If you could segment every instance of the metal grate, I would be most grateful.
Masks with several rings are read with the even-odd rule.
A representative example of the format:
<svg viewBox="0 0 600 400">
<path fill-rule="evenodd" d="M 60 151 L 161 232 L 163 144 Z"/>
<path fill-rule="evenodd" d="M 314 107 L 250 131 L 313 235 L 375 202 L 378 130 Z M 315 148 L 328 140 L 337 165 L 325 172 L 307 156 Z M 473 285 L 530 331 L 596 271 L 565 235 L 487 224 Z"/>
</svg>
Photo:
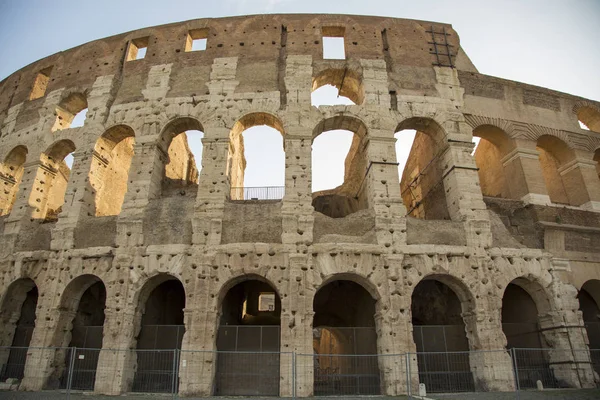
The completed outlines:
<svg viewBox="0 0 600 400">
<path fill-rule="evenodd" d="M 285 191 L 285 186 L 273 186 L 271 187 L 232 187 L 230 190 L 230 200 L 239 200 L 243 201 L 252 200 L 280 200 L 284 197 Z"/>
<path fill-rule="evenodd" d="M 451 34 L 446 31 L 444 26 L 440 32 L 436 32 L 434 26 L 431 24 L 431 29 L 426 31 L 426 32 L 431 34 L 431 40 L 427 43 L 433 46 L 430 50 L 430 54 L 434 54 L 436 57 L 436 61 L 432 64 L 436 66 L 455 68 L 455 66 L 453 57 L 456 57 L 455 52 L 453 55 L 452 49 L 454 46 L 448 43 L 448 38 Z"/>
</svg>

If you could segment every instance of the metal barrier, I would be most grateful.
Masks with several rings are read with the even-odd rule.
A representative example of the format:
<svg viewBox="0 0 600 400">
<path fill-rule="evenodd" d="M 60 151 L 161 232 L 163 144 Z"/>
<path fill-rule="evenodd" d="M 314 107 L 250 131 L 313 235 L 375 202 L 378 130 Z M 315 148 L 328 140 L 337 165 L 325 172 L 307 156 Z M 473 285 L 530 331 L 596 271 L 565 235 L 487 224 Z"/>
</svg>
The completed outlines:
<svg viewBox="0 0 600 400">
<path fill-rule="evenodd" d="M 272 187 L 232 187 L 230 190 L 230 200 L 279 200 L 283 199 L 285 192 L 285 186 L 274 186 Z"/>
<path fill-rule="evenodd" d="M 161 394 L 171 398 L 219 396 L 269 396 L 285 398 L 342 396 L 349 399 L 368 395 L 416 398 L 425 394 L 429 399 L 472 399 L 487 398 L 481 393 L 494 393 L 490 399 L 537 399 L 546 396 L 538 390 L 550 390 L 555 398 L 600 399 L 600 389 L 590 388 L 595 381 L 600 388 L 600 379 L 591 369 L 600 367 L 600 350 L 542 349 L 517 349 L 490 351 L 448 352 L 425 352 L 394 355 L 320 354 L 300 354 L 271 351 L 197 351 L 173 349 L 134 350 L 66 348 L 0 347 L 0 364 L 3 380 L 0 384 L 0 398 L 23 399 L 93 399 L 97 397 L 92 391 L 109 391 L 122 397 L 146 398 Z M 16 391 L 25 374 L 30 385 L 34 380 L 45 386 L 38 392 Z M 235 328 L 236 342 L 242 332 Z"/>
</svg>

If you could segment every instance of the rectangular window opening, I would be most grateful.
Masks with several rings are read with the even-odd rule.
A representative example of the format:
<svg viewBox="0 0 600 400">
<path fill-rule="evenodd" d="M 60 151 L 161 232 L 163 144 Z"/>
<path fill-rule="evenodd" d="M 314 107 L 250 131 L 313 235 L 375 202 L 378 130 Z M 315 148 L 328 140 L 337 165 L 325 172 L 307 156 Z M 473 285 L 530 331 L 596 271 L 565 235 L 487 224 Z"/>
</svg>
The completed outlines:
<svg viewBox="0 0 600 400">
<path fill-rule="evenodd" d="M 259 298 L 259 303 L 258 307 L 259 311 L 266 311 L 271 312 L 275 311 L 275 293 L 260 293 Z"/>
<path fill-rule="evenodd" d="M 322 30 L 323 36 L 322 40 L 323 44 L 323 59 L 346 59 L 345 50 L 345 43 L 344 39 L 345 29 L 342 27 L 323 27 Z"/>
<path fill-rule="evenodd" d="M 185 52 L 200 51 L 205 51 L 207 47 L 208 29 L 195 29 L 189 31 L 187 36 L 185 48 Z"/>
<path fill-rule="evenodd" d="M 149 41 L 149 37 L 140 38 L 136 39 L 130 41 L 128 51 L 127 57 L 127 61 L 139 60 L 145 58 Z"/>
<path fill-rule="evenodd" d="M 30 94 L 30 100 L 34 100 L 40 98 L 44 96 L 50 79 L 50 75 L 53 67 L 52 66 L 44 69 L 39 72 L 36 77 Z"/>
</svg>

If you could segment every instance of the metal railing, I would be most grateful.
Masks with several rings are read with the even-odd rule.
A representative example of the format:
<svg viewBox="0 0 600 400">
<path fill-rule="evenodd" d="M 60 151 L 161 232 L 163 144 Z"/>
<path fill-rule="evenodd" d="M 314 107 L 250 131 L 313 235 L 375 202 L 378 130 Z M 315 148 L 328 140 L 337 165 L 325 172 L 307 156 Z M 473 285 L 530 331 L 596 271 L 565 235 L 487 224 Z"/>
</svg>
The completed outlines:
<svg viewBox="0 0 600 400">
<path fill-rule="evenodd" d="M 241 200 L 245 201 L 250 200 L 279 200 L 283 199 L 285 192 L 285 186 L 272 186 L 268 187 L 231 187 L 229 200 Z"/>
<path fill-rule="evenodd" d="M 542 390 L 551 391 L 553 398 L 600 399 L 600 377 L 592 371 L 600 369 L 600 350 L 546 349 L 527 349 L 515 348 L 507 350 L 451 352 L 422 352 L 402 354 L 302 354 L 274 351 L 216 351 L 168 349 L 139 350 L 125 349 L 43 348 L 0 347 L 0 371 L 4 380 L 0 385 L 0 398 L 31 399 L 95 399 L 98 392 L 122 393 L 121 397 L 165 396 L 172 398 L 223 396 L 270 396 L 282 398 L 342 396 L 346 398 L 369 396 L 388 396 L 396 398 L 415 398 L 425 395 L 430 399 L 475 399 L 483 393 L 494 392 L 493 399 L 530 399 L 545 398 Z M 40 391 L 18 391 L 21 382 L 26 382 L 30 390 L 33 382 L 44 383 Z M 237 336 L 245 333 L 234 327 L 228 327 Z"/>
</svg>

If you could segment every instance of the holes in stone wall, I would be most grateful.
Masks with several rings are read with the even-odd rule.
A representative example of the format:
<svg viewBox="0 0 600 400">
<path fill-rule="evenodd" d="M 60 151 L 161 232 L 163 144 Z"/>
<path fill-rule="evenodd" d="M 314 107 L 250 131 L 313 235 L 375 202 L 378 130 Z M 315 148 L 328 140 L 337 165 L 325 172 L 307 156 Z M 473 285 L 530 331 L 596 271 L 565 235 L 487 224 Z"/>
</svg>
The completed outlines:
<svg viewBox="0 0 600 400">
<path fill-rule="evenodd" d="M 60 101 L 56 108 L 56 119 L 51 131 L 53 132 L 69 128 L 79 127 L 83 126 L 87 115 L 87 109 L 88 105 L 86 96 L 82 93 L 72 93 Z"/>
<path fill-rule="evenodd" d="M 94 150 L 88 181 L 90 191 L 94 196 L 93 204 L 89 204 L 88 216 L 100 216 L 119 215 L 127 189 L 127 178 L 133 156 L 134 132 L 130 127 L 123 125 L 118 125 L 106 131 L 97 141 Z"/>
<path fill-rule="evenodd" d="M 199 176 L 202 166 L 202 153 L 203 149 L 202 140 L 204 136 L 203 129 L 199 122 L 190 118 L 180 118 L 170 123 L 163 133 L 161 140 L 160 146 L 165 156 L 163 174 L 161 186 L 161 196 L 166 197 L 177 195 L 194 195 L 197 191 L 199 180 Z"/>
<path fill-rule="evenodd" d="M 313 106 L 330 105 L 349 105 L 362 104 L 364 97 L 364 89 L 362 85 L 362 79 L 360 75 L 352 70 L 348 69 L 327 69 L 313 77 L 311 100 Z"/>
<path fill-rule="evenodd" d="M 202 51 L 206 50 L 207 46 L 208 30 L 206 27 L 201 29 L 194 29 L 189 31 L 186 38 L 185 51 L 187 52 L 198 51 Z"/>
<path fill-rule="evenodd" d="M 32 189 L 29 198 L 29 204 L 33 208 L 32 217 L 38 219 L 44 219 L 50 221 L 55 221 L 62 210 L 65 198 L 65 194 L 71 171 L 65 160 L 67 156 L 75 151 L 75 146 L 73 142 L 65 139 L 54 143 L 40 157 L 40 163 Z"/>
<path fill-rule="evenodd" d="M 126 61 L 139 60 L 145 58 L 149 41 L 149 37 L 144 37 L 131 40 L 128 47 Z"/>
<path fill-rule="evenodd" d="M 447 207 L 443 178 L 443 167 L 441 161 L 442 150 L 447 146 L 444 130 L 434 121 L 426 118 L 412 118 L 404 121 L 397 127 L 395 137 L 403 140 L 396 142 L 396 148 L 399 165 L 401 195 L 409 215 L 416 218 L 429 219 L 450 219 Z M 406 129 L 406 134 L 397 133 Z M 412 139 L 412 145 L 408 146 Z M 407 150 L 410 149 L 407 156 Z"/>
<path fill-rule="evenodd" d="M 514 147 L 506 133 L 499 128 L 489 125 L 483 125 L 476 128 L 473 132 L 473 141 L 476 145 L 474 148 L 473 153 L 478 170 L 479 177 L 482 194 L 485 196 L 507 198 L 519 198 L 525 188 L 516 187 L 522 182 L 514 178 L 510 186 L 506 178 L 504 162 L 504 158 L 511 152 Z M 507 168 L 512 168 L 509 164 Z"/>
<path fill-rule="evenodd" d="M 283 127 L 280 121 L 272 115 L 264 113 L 254 113 L 242 117 L 234 126 L 230 134 L 230 142 L 228 158 L 227 173 L 230 184 L 230 199 L 235 200 L 277 200 L 283 198 L 285 183 L 285 154 L 283 146 Z"/>
<path fill-rule="evenodd" d="M 40 71 L 36 76 L 32 89 L 30 93 L 29 100 L 34 100 L 40 98 L 44 96 L 50 79 L 51 72 L 54 67 L 50 66 Z"/>
<path fill-rule="evenodd" d="M 600 111 L 594 107 L 585 106 L 581 107 L 577 110 L 577 116 L 579 125 L 582 129 L 600 132 Z"/>
<path fill-rule="evenodd" d="M 0 166 L 0 216 L 9 214 L 13 207 L 22 177 L 25 163 L 28 151 L 25 146 L 18 146 L 9 152 L 4 161 Z"/>
<path fill-rule="evenodd" d="M 364 148 L 361 144 L 367 129 L 361 121 L 352 117 L 339 116 L 324 120 L 318 125 L 313 132 L 312 161 L 312 180 L 313 200 L 312 204 L 316 211 L 333 218 L 341 218 L 358 211 L 367 208 L 366 189 L 362 183 L 367 166 L 367 162 Z"/>
</svg>

